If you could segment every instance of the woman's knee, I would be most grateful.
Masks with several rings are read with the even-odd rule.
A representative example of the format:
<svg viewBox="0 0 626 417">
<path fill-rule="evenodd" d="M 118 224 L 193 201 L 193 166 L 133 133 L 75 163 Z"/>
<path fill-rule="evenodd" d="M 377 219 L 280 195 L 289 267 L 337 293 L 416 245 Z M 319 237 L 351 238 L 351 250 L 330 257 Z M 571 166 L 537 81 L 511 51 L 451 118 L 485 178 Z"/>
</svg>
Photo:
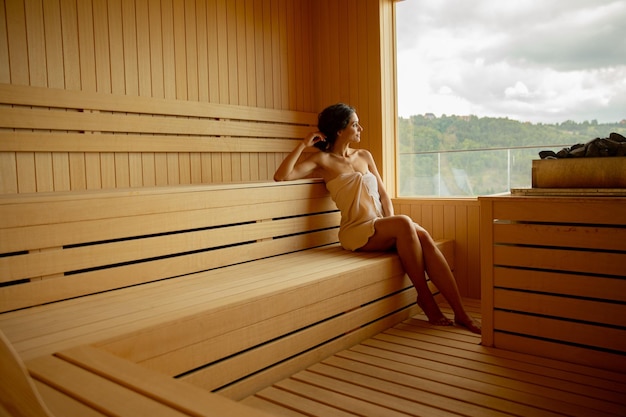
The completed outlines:
<svg viewBox="0 0 626 417">
<path fill-rule="evenodd" d="M 393 216 L 393 218 L 396 223 L 397 227 L 408 230 L 413 231 L 415 223 L 413 221 L 409 216 L 405 215 L 397 215 Z"/>
<path fill-rule="evenodd" d="M 420 225 L 416 223 L 413 223 L 416 234 L 422 244 L 429 243 L 434 241 L 432 237 L 428 231 Z"/>
<path fill-rule="evenodd" d="M 392 216 L 396 219 L 394 220 L 398 221 L 398 222 L 408 226 L 414 224 L 413 220 L 408 216 L 406 215 L 400 214 L 402 215 L 398 215 Z"/>
<path fill-rule="evenodd" d="M 412 220 L 409 216 L 402 215 L 395 216 L 398 223 L 399 228 L 408 232 L 409 232 L 416 237 L 421 241 L 431 241 L 433 240 L 429 232 L 423 227 L 417 223 Z"/>
<path fill-rule="evenodd" d="M 415 227 L 415 224 L 411 218 L 405 215 L 395 215 L 396 229 L 406 238 L 419 239 L 417 231 Z"/>
</svg>

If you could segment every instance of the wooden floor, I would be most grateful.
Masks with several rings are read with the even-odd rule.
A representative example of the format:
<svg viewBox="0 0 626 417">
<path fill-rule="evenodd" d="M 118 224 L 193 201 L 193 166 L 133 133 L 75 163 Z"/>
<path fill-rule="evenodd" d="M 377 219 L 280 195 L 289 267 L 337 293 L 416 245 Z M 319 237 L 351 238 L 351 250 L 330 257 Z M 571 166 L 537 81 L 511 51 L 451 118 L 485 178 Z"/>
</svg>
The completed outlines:
<svg viewBox="0 0 626 417">
<path fill-rule="evenodd" d="M 352 348 L 339 353 L 243 400 L 247 404 L 280 416 L 321 416 L 325 417 L 358 416 L 500 416 L 505 415 L 528 416 L 626 416 L 626 376 L 619 374 L 522 354 L 479 346 L 480 338 L 458 327 L 446 328 L 429 326 L 424 316 L 416 316 Z M 468 299 L 466 304 L 474 317 L 480 317 L 480 304 Z M 450 311 L 444 307 L 444 312 L 451 316 Z"/>
</svg>

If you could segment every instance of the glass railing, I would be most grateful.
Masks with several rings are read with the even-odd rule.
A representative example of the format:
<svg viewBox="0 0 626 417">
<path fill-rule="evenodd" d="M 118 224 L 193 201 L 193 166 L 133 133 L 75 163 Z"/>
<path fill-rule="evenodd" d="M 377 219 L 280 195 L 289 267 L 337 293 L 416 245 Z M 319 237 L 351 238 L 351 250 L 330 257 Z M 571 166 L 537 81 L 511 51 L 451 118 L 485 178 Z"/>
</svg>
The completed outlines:
<svg viewBox="0 0 626 417">
<path fill-rule="evenodd" d="M 399 195 L 403 197 L 418 196 L 437 196 L 446 197 L 487 195 L 507 192 L 514 188 L 527 188 L 531 187 L 532 160 L 539 159 L 539 151 L 544 150 L 558 151 L 568 145 L 546 145 L 539 147 L 524 147 L 455 151 L 404 153 L 399 154 Z"/>
</svg>

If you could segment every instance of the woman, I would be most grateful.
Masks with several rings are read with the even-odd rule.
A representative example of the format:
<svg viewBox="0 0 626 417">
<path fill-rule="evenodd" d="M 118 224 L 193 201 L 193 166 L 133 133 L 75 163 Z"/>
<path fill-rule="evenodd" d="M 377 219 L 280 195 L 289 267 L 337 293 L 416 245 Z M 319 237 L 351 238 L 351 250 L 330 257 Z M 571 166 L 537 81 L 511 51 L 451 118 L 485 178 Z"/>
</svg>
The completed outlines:
<svg viewBox="0 0 626 417">
<path fill-rule="evenodd" d="M 426 230 L 404 215 L 394 215 L 393 207 L 371 154 L 368 150 L 350 148 L 354 144 L 359 144 L 362 130 L 355 109 L 345 104 L 340 103 L 324 109 L 319 115 L 318 124 L 319 131 L 310 133 L 283 161 L 274 175 L 275 181 L 293 180 L 308 177 L 321 177 L 341 212 L 339 239 L 345 249 L 356 251 L 382 251 L 395 248 L 407 273 L 418 293 L 417 302 L 427 316 L 431 324 L 451 327 L 455 322 L 475 333 L 481 333 L 480 327 L 465 310 L 453 275 L 445 259 Z M 443 315 L 427 285 L 425 271 L 449 303 L 455 314 L 454 322 Z M 299 162 L 304 150 L 312 145 L 321 150 Z"/>
</svg>

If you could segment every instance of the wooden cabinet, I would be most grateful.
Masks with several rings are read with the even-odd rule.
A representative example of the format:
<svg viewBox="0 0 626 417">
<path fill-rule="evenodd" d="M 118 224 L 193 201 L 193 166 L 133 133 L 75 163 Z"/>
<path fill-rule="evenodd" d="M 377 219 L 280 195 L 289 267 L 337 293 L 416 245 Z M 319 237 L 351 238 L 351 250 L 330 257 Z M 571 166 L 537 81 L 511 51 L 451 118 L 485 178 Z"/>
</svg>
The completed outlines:
<svg viewBox="0 0 626 417">
<path fill-rule="evenodd" d="M 571 197 L 515 196 L 480 197 L 481 223 L 481 251 L 483 344 L 602 368 L 626 372 L 626 197 Z"/>
</svg>

